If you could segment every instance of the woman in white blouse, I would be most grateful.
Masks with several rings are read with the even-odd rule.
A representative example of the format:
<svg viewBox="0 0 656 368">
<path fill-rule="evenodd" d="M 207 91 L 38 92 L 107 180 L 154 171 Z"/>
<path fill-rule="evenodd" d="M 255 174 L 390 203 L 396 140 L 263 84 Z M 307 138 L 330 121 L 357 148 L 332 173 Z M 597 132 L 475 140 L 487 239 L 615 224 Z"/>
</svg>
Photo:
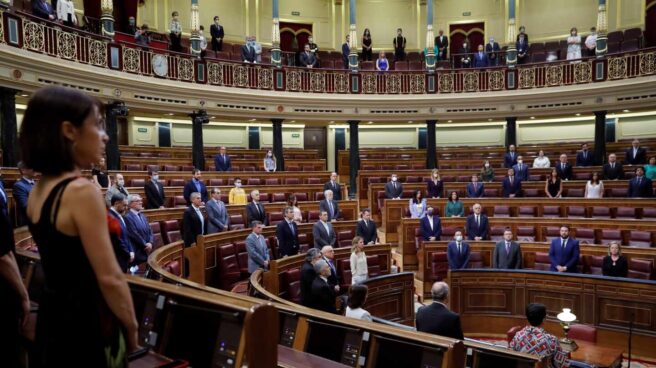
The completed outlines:
<svg viewBox="0 0 656 368">
<path fill-rule="evenodd" d="M 364 281 L 368 278 L 368 269 L 367 264 L 366 255 L 364 251 L 364 241 L 362 237 L 357 236 L 352 239 L 352 246 L 350 260 L 350 268 L 352 276 L 352 285 L 358 284 Z"/>
<path fill-rule="evenodd" d="M 581 58 L 581 37 L 577 33 L 577 27 L 572 27 L 570 31 L 570 35 L 567 39 L 567 60 L 576 60 Z"/>
<path fill-rule="evenodd" d="M 369 312 L 362 308 L 362 306 L 366 301 L 368 289 L 366 285 L 353 285 L 349 288 L 348 295 L 348 307 L 347 305 L 345 316 L 351 318 L 369 321 L 373 321 Z"/>
<path fill-rule="evenodd" d="M 297 225 L 301 223 L 303 221 L 302 217 L 302 213 L 299 207 L 298 206 L 298 201 L 295 195 L 291 194 L 288 198 L 287 205 L 293 208 L 294 212 L 294 220 L 297 224 Z"/>
<path fill-rule="evenodd" d="M 75 13 L 75 9 L 74 4 L 72 0 L 59 0 L 57 3 L 57 19 L 67 26 L 71 27 L 77 25 L 77 19 Z"/>
<path fill-rule="evenodd" d="M 276 159 L 273 155 L 271 150 L 268 150 L 263 161 L 264 165 L 264 168 L 266 172 L 275 172 L 277 167 L 277 163 Z"/>
<path fill-rule="evenodd" d="M 585 194 L 585 198 L 603 198 L 604 193 L 604 189 L 603 182 L 599 179 L 599 175 L 596 171 L 592 175 L 592 179 L 586 183 Z"/>
<path fill-rule="evenodd" d="M 533 168 L 549 168 L 550 166 L 550 160 L 544 155 L 544 151 L 540 150 L 538 155 L 534 160 L 533 164 Z"/>
</svg>

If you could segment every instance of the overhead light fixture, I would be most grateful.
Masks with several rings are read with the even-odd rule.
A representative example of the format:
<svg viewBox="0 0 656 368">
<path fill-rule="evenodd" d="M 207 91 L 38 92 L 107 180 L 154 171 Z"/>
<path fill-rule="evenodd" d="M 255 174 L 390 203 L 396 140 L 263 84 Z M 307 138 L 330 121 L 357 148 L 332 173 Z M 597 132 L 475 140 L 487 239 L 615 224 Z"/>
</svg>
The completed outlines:
<svg viewBox="0 0 656 368">
<path fill-rule="evenodd" d="M 292 119 L 291 123 L 295 123 L 297 121 L 293 120 Z"/>
<path fill-rule="evenodd" d="M 531 116 L 530 119 L 533 120 L 536 118 L 533 116 Z"/>
<path fill-rule="evenodd" d="M 576 113 L 575 116 L 581 116 L 581 113 Z"/>
<path fill-rule="evenodd" d="M 488 121 L 491 122 L 494 120 L 492 118 L 488 118 Z"/>
<path fill-rule="evenodd" d="M 446 122 L 451 123 L 452 123 L 452 120 L 449 120 Z"/>
<path fill-rule="evenodd" d="M 249 121 L 253 122 L 257 120 L 255 118 L 253 118 L 249 120 Z"/>
<path fill-rule="evenodd" d="M 373 124 L 373 121 L 369 121 L 368 124 Z"/>
<path fill-rule="evenodd" d="M 19 96 L 24 97 L 29 97 L 29 95 L 27 94 L 22 94 Z"/>
<path fill-rule="evenodd" d="M 172 116 L 175 114 L 173 113 L 167 113 L 167 115 Z"/>
<path fill-rule="evenodd" d="M 413 121 L 408 121 L 409 124 L 413 123 Z"/>
<path fill-rule="evenodd" d="M 623 112 L 626 113 L 630 112 L 630 110 L 628 109 L 624 109 Z"/>
<path fill-rule="evenodd" d="M 216 117 L 215 116 L 211 116 L 211 119 L 216 119 Z"/>
<path fill-rule="evenodd" d="M 331 124 L 332 124 L 335 122 L 333 121 L 328 122 Z"/>
</svg>

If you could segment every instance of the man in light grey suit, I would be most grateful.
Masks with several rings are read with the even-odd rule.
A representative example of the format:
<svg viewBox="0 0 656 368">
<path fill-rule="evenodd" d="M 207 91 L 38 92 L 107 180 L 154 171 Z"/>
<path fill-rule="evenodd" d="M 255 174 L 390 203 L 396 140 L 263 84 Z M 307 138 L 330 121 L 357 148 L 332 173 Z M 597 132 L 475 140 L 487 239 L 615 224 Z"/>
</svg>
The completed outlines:
<svg viewBox="0 0 656 368">
<path fill-rule="evenodd" d="M 216 233 L 228 230 L 229 218 L 225 204 L 220 199 L 221 192 L 219 188 L 212 188 L 211 199 L 206 204 L 206 209 L 208 216 L 208 234 Z"/>
<path fill-rule="evenodd" d="M 334 246 L 336 241 L 336 235 L 333 228 L 331 223 L 328 220 L 328 215 L 327 211 L 320 211 L 320 220 L 313 225 L 313 229 L 314 247 L 320 249 L 327 245 Z"/>
<path fill-rule="evenodd" d="M 320 211 L 326 211 L 328 215 L 328 220 L 326 221 L 332 222 L 337 220 L 340 215 L 340 211 L 337 202 L 333 200 L 334 194 L 331 189 L 326 189 L 324 192 L 325 199 L 321 201 L 319 207 Z"/>
<path fill-rule="evenodd" d="M 493 268 L 502 269 L 522 269 L 522 255 L 519 243 L 512 241 L 513 235 L 512 231 L 507 227 L 504 232 L 504 239 L 496 244 L 493 255 Z"/>
<path fill-rule="evenodd" d="M 257 220 L 252 222 L 252 232 L 246 239 L 246 247 L 248 255 L 248 272 L 252 273 L 259 269 L 268 270 L 269 262 L 269 254 L 265 238 L 261 235 L 264 225 Z"/>
</svg>

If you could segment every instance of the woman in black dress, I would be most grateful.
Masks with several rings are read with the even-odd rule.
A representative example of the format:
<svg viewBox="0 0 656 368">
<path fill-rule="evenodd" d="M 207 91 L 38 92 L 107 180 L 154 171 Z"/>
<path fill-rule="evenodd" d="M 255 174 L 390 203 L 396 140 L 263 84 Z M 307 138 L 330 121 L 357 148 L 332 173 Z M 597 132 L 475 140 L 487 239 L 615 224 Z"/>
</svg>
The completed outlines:
<svg viewBox="0 0 656 368">
<path fill-rule="evenodd" d="M 96 164 L 94 164 L 92 171 L 92 181 L 97 184 L 101 188 L 105 188 L 105 189 L 109 188 L 110 184 L 109 178 L 106 172 L 106 162 L 104 157 L 101 157 L 100 161 Z"/>
<path fill-rule="evenodd" d="M 82 176 L 82 170 L 101 160 L 107 138 L 102 125 L 101 102 L 73 89 L 58 87 L 47 87 L 35 93 L 28 104 L 21 127 L 20 145 L 23 161 L 31 168 L 42 173 L 42 177 L 30 193 L 27 209 L 29 231 L 38 245 L 45 279 L 45 284 L 40 304 L 36 330 L 36 344 L 43 367 L 77 366 L 96 367 L 127 367 L 126 354 L 136 348 L 138 327 L 127 282 L 117 263 L 109 237 L 105 205 L 98 187 Z"/>
<path fill-rule="evenodd" d="M 562 180 L 558 177 L 556 169 L 552 169 L 551 173 L 547 179 L 545 186 L 545 192 L 549 198 L 562 198 Z"/>
<path fill-rule="evenodd" d="M 441 198 L 443 191 L 443 183 L 440 176 L 438 169 L 432 169 L 431 179 L 427 183 L 427 192 L 429 198 Z"/>
<path fill-rule="evenodd" d="M 628 277 L 628 263 L 625 257 L 621 255 L 621 249 L 620 244 L 616 241 L 612 241 L 609 245 L 609 251 L 607 256 L 603 258 L 602 269 L 602 273 L 604 276 L 619 277 Z"/>
<path fill-rule="evenodd" d="M 367 27 L 364 31 L 362 41 L 362 57 L 363 61 L 372 61 L 372 39 L 370 33 L 370 31 Z"/>
</svg>

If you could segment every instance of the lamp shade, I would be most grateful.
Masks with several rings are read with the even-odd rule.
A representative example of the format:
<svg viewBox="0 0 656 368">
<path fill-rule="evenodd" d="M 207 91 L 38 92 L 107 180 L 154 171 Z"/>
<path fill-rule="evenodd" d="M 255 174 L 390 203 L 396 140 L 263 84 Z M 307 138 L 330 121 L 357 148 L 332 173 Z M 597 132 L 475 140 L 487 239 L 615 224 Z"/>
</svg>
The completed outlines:
<svg viewBox="0 0 656 368">
<path fill-rule="evenodd" d="M 571 322 L 575 321 L 577 317 L 572 312 L 571 314 L 571 309 L 567 308 L 563 308 L 563 312 L 562 312 L 557 315 L 557 319 L 562 322 Z"/>
</svg>

